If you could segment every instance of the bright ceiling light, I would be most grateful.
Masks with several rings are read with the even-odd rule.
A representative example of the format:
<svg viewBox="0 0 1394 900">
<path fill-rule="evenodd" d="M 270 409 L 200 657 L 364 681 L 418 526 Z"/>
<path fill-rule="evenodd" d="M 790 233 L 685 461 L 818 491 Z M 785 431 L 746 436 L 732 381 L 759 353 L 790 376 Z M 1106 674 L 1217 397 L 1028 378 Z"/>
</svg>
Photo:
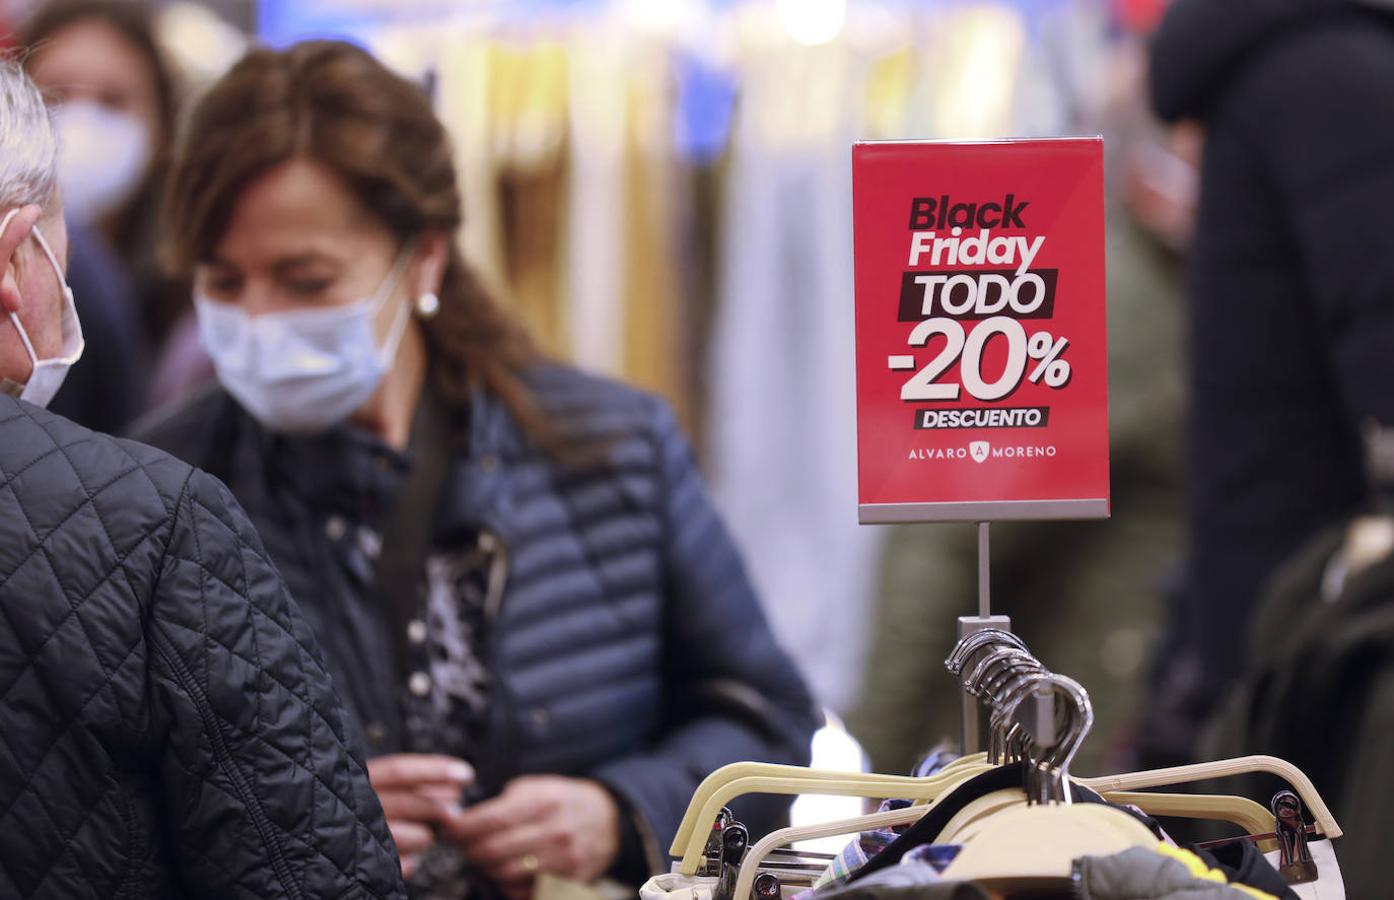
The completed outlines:
<svg viewBox="0 0 1394 900">
<path fill-rule="evenodd" d="M 838 36 L 845 24 L 847 9 L 847 0 L 776 0 L 779 19 L 784 29 L 792 39 L 800 44 L 814 46 L 828 43 Z"/>
</svg>

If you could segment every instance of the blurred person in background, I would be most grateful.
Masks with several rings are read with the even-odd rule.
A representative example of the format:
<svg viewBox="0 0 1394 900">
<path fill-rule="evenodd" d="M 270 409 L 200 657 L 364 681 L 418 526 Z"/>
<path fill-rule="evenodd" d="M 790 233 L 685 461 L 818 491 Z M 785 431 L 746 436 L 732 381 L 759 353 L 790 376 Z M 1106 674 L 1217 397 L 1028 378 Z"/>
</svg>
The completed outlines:
<svg viewBox="0 0 1394 900">
<path fill-rule="evenodd" d="M 386 823 L 311 635 L 245 516 L 217 480 L 151 448 L 97 434 L 45 410 L 84 351 L 84 333 L 65 274 L 69 248 L 56 172 L 57 141 L 41 95 L 17 62 L 0 59 L 0 549 L 0 728 L 5 751 L 0 757 L 0 896 L 25 898 L 172 897 L 389 898 L 405 894 Z"/>
<path fill-rule="evenodd" d="M 528 337 L 478 286 L 456 249 L 462 203 L 447 136 L 423 92 L 351 44 L 321 41 L 250 53 L 205 95 L 193 114 L 171 176 L 167 223 L 171 264 L 194 277 L 197 315 L 222 386 L 146 428 L 146 439 L 218 474 L 248 508 L 327 652 L 334 679 L 371 751 L 370 768 L 417 896 L 530 896 L 539 872 L 587 882 L 607 874 L 632 886 L 665 867 L 664 854 L 700 778 L 733 760 L 805 763 L 816 718 L 807 690 L 765 622 L 735 547 L 709 504 L 689 449 L 666 405 L 652 396 L 544 361 Z M 788 810 L 785 801 L 754 798 L 735 812 L 757 834 L 776 826 Z M 473 783 L 462 797 L 454 778 L 471 771 Z"/>
<path fill-rule="evenodd" d="M 1394 199 L 1394 10 L 1389 3 L 1351 0 L 1267 0 L 1236 6 L 1223 0 L 1178 0 L 1168 9 L 1151 50 L 1151 86 L 1153 107 L 1166 121 L 1193 120 L 1204 126 L 1199 202 L 1188 275 L 1190 409 L 1187 426 L 1187 562 L 1184 586 L 1173 609 L 1147 742 L 1153 763 L 1190 761 L 1201 721 L 1245 670 L 1251 617 L 1266 581 L 1320 531 L 1345 521 L 1372 503 L 1361 438 L 1362 427 L 1394 425 L 1394 233 L 1387 216 Z"/>
<path fill-rule="evenodd" d="M 153 8 L 139 0 L 52 0 L 39 6 L 24 24 L 19 37 L 29 53 L 25 65 L 51 105 L 61 140 L 59 171 L 71 224 L 104 240 L 107 252 L 90 254 L 92 259 L 106 262 L 102 271 L 76 273 L 85 295 L 96 291 L 125 296 L 130 310 L 120 321 L 125 330 L 133 315 L 144 350 L 133 366 L 128 359 L 110 358 L 74 374 L 88 379 L 66 392 L 64 402 L 79 403 L 91 392 L 129 386 L 136 394 L 119 404 L 122 420 L 110 428 L 116 430 L 141 411 L 183 397 L 212 378 L 212 369 L 199 345 L 186 282 L 164 276 L 155 261 L 158 208 L 175 132 L 178 90 L 157 39 Z"/>
</svg>

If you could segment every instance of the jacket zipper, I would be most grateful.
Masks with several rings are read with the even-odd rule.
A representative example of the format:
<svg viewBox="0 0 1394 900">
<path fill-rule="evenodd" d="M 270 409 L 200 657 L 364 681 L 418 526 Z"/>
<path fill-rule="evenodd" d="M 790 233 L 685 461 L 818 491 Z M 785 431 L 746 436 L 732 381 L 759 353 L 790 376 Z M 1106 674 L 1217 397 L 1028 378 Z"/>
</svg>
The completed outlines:
<svg viewBox="0 0 1394 900">
<path fill-rule="evenodd" d="M 303 897 L 299 884 L 293 880 L 281 845 L 274 833 L 259 802 L 248 786 L 244 774 L 228 750 L 222 722 L 213 711 L 205 693 L 176 651 L 167 646 L 168 639 L 159 630 L 152 630 L 152 635 L 157 651 L 163 657 L 192 699 L 203 721 L 205 730 L 213 746 L 215 761 L 221 761 L 238 797 L 242 802 L 268 853 L 275 875 L 289 895 L 296 898 Z"/>
</svg>

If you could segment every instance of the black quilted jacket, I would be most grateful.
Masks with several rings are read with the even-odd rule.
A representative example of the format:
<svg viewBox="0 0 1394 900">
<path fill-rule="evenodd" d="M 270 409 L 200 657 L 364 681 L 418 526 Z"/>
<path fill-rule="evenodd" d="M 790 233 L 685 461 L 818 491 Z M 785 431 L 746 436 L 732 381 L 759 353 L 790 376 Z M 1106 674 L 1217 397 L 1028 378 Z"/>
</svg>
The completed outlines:
<svg viewBox="0 0 1394 900">
<path fill-rule="evenodd" d="M 224 393 L 215 392 L 143 433 L 144 438 L 223 478 L 247 509 L 323 645 L 342 697 L 364 730 L 370 754 L 406 750 L 448 752 L 473 762 L 486 795 L 521 773 L 553 773 L 596 778 L 621 796 L 647 840 L 648 866 L 657 868 L 698 781 L 718 766 L 743 759 L 805 764 L 816 717 L 810 696 L 790 660 L 774 640 L 734 545 L 709 502 L 688 446 L 666 405 L 652 396 L 566 368 L 547 365 L 531 373 L 532 388 L 540 406 L 566 437 L 606 441 L 604 463 L 575 472 L 555 464 L 528 442 L 501 403 L 480 391 L 459 428 L 434 517 L 434 544 L 447 548 L 484 528 L 507 547 L 506 581 L 485 649 L 491 680 L 489 721 L 483 739 L 469 744 L 418 743 L 404 707 L 413 664 L 399 664 L 391 619 L 377 594 L 359 531 L 381 528 L 382 511 L 400 484 L 404 459 L 366 434 L 345 429 L 317 438 L 291 439 L 269 435 Z M 752 798 L 734 811 L 757 833 L 770 829 L 787 813 L 787 798 Z"/>
<path fill-rule="evenodd" d="M 312 640 L 245 516 L 222 484 L 157 450 L 95 434 L 54 415 L 0 394 L 0 898 L 382 898 L 403 896 L 396 856 L 360 759 L 346 746 L 344 718 Z"/>
</svg>

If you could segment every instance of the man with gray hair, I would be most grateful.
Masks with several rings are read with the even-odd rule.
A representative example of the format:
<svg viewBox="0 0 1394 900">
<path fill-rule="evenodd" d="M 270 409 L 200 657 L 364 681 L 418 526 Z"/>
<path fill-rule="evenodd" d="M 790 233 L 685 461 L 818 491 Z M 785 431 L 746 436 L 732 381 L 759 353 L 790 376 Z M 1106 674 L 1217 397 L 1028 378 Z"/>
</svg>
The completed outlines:
<svg viewBox="0 0 1394 900">
<path fill-rule="evenodd" d="M 35 898 L 138 897 L 403 897 L 399 862 L 358 751 L 347 744 L 344 715 L 312 638 L 243 512 L 220 482 L 151 448 L 88 431 L 44 410 L 85 345 L 65 273 L 67 238 L 55 178 L 56 140 L 40 93 L 13 60 L 0 60 L 0 563 L 0 896 Z"/>
</svg>

